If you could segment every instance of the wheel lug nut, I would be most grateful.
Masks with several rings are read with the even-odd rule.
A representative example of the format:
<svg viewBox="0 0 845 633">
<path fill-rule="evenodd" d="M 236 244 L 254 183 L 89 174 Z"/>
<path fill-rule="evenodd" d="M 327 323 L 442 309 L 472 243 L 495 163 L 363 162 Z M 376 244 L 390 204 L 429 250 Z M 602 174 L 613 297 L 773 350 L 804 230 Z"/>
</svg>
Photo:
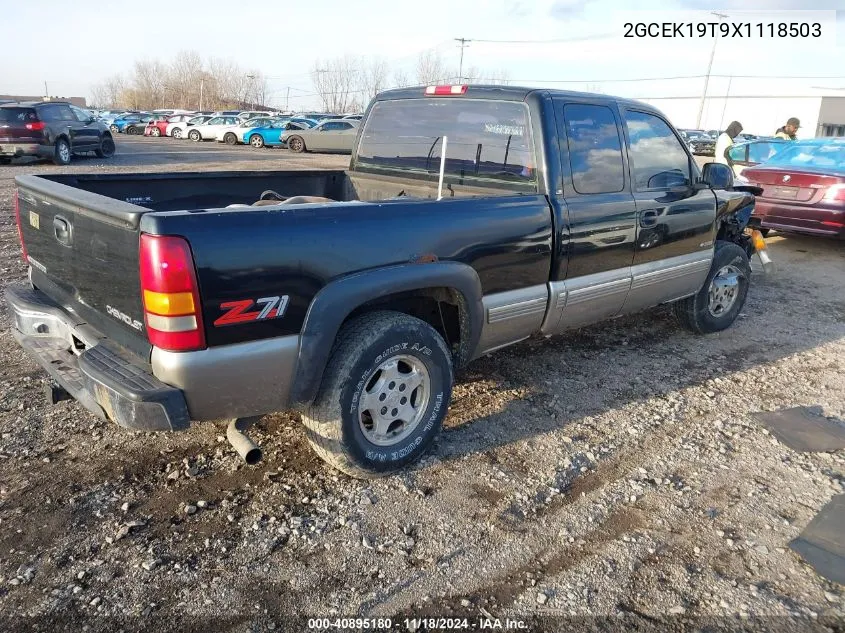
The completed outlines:
<svg viewBox="0 0 845 633">
<path fill-rule="evenodd" d="M 399 410 L 394 408 L 391 412 L 391 415 L 395 417 L 397 415 L 398 411 Z"/>
<path fill-rule="evenodd" d="M 383 393 L 379 395 L 379 399 L 380 401 L 384 401 L 386 398 L 387 397 L 385 393 Z"/>
<path fill-rule="evenodd" d="M 387 413 L 387 409 L 386 407 L 382 407 L 380 411 L 381 414 L 384 415 Z"/>
<path fill-rule="evenodd" d="M 401 398 L 400 403 L 401 405 L 405 405 L 407 403 L 407 399 L 408 398 L 405 397 Z"/>
<path fill-rule="evenodd" d="M 404 383 L 399 386 L 399 390 L 400 392 L 404 392 L 406 388 L 406 386 Z"/>
<path fill-rule="evenodd" d="M 395 386 L 397 384 L 393 381 L 391 381 L 388 386 L 388 388 L 392 390 Z"/>
</svg>

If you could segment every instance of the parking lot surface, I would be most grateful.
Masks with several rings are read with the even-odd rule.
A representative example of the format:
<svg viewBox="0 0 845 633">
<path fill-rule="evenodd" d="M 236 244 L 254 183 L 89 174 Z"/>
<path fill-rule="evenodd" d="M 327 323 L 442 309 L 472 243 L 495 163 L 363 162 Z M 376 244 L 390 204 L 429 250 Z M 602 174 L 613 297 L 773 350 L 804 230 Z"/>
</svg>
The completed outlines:
<svg viewBox="0 0 845 633">
<path fill-rule="evenodd" d="M 264 417 L 251 436 L 264 448 L 265 459 L 257 468 L 243 465 L 223 438 L 224 424 L 199 424 L 180 434 L 130 433 L 94 418 L 72 401 L 48 407 L 41 392 L 43 373 L 14 342 L 4 303 L 0 311 L 0 611 L 9 622 L 57 615 L 107 630 L 118 617 L 139 627 L 160 617 L 177 628 L 205 628 L 214 619 L 286 631 L 283 615 L 448 616 L 627 615 L 646 623 L 663 616 L 792 617 L 804 625 L 845 615 L 842 587 L 822 579 L 787 547 L 828 500 L 845 491 L 844 452 L 800 454 L 779 443 L 748 415 L 752 412 L 807 405 L 843 421 L 845 412 L 845 243 L 772 234 L 767 241 L 778 274 L 766 277 L 756 262 L 748 303 L 734 328 L 704 338 L 681 331 L 665 307 L 547 340 L 533 340 L 476 361 L 459 375 L 445 429 L 429 458 L 404 474 L 371 482 L 352 480 L 328 468 L 308 448 L 295 412 Z M 35 163 L 0 168 L 0 263 L 3 286 L 25 279 L 12 208 L 13 176 L 56 172 L 343 168 L 348 156 L 294 155 L 285 151 L 120 136 L 114 160 L 77 159 L 67 168 Z"/>
</svg>

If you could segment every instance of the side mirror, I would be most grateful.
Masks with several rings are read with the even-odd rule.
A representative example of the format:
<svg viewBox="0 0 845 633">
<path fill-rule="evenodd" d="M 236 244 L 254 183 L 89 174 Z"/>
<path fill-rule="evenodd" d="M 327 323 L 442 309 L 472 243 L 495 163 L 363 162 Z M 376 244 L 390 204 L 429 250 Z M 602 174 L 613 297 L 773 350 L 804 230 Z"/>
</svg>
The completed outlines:
<svg viewBox="0 0 845 633">
<path fill-rule="evenodd" d="M 710 162 L 703 165 L 702 178 L 702 182 L 714 190 L 724 190 L 729 189 L 733 186 L 734 178 L 733 170 L 727 165 L 720 163 Z"/>
</svg>

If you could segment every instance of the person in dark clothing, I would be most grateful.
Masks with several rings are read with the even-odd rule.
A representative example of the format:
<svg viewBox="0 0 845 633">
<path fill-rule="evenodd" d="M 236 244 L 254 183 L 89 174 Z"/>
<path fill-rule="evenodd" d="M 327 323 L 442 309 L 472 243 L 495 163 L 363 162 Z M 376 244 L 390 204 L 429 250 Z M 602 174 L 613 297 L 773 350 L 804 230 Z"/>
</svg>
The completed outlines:
<svg viewBox="0 0 845 633">
<path fill-rule="evenodd" d="M 797 131 L 800 127 L 800 123 L 799 119 L 795 117 L 790 117 L 787 122 L 786 125 L 778 129 L 775 134 L 776 137 L 786 140 L 797 140 Z"/>
<path fill-rule="evenodd" d="M 715 152 L 714 161 L 720 163 L 725 164 L 733 168 L 733 162 L 729 155 L 729 151 L 734 143 L 734 139 L 742 132 L 743 128 L 742 124 L 737 121 L 732 121 L 725 131 L 718 137 Z"/>
</svg>

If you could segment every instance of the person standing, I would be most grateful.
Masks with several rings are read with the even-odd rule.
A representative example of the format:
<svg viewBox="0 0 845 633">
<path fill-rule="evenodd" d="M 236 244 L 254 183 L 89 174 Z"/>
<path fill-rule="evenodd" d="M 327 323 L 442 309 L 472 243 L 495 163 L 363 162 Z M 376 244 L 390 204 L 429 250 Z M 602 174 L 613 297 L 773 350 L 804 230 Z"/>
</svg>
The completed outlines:
<svg viewBox="0 0 845 633">
<path fill-rule="evenodd" d="M 733 168 L 733 162 L 729 155 L 729 149 L 733 146 L 735 138 L 742 132 L 743 128 L 742 124 L 737 121 L 732 121 L 723 133 L 719 135 L 716 145 L 714 158 L 714 162 L 721 163 Z"/>
<path fill-rule="evenodd" d="M 787 122 L 786 125 L 778 129 L 775 134 L 776 138 L 781 138 L 785 140 L 797 140 L 797 131 L 800 127 L 800 123 L 799 119 L 795 117 L 790 117 Z"/>
</svg>

